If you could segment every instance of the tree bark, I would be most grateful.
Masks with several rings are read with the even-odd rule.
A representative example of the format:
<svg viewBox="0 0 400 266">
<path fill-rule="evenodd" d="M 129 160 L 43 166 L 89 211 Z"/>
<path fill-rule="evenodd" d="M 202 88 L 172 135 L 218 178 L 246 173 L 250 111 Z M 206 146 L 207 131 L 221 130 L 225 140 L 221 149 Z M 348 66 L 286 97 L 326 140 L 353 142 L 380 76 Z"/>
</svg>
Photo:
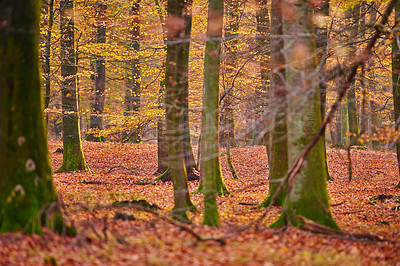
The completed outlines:
<svg viewBox="0 0 400 266">
<path fill-rule="evenodd" d="M 270 135 L 269 145 L 271 150 L 269 160 L 270 164 L 269 191 L 267 197 L 260 207 L 265 207 L 271 204 L 277 206 L 282 206 L 286 197 L 287 189 L 287 183 L 276 196 L 277 189 L 280 184 L 279 180 L 283 178 L 288 170 L 288 150 L 287 111 L 287 90 L 285 87 L 285 67 L 285 60 L 283 52 L 284 46 L 283 31 L 282 10 L 283 6 L 281 0 L 272 0 L 271 5 L 271 37 L 270 41 L 271 55 L 271 67 L 270 78 L 271 82 L 270 91 L 270 111 L 273 115 L 273 126 Z M 274 197 L 273 203 L 270 201 Z"/>
<path fill-rule="evenodd" d="M 202 148 L 201 161 L 201 173 L 202 183 L 204 187 L 203 191 L 204 195 L 204 213 L 203 224 L 211 226 L 219 226 L 219 217 L 216 200 L 218 185 L 218 180 L 222 180 L 221 169 L 219 157 L 219 150 L 218 131 L 219 125 L 218 121 L 219 117 L 219 85 L 220 63 L 221 42 L 223 22 L 223 0 L 210 0 L 209 3 L 207 33 L 207 39 L 205 49 L 204 72 L 204 89 L 202 119 L 202 135 L 201 144 Z"/>
<path fill-rule="evenodd" d="M 173 218 L 183 222 L 191 223 L 186 213 L 187 210 L 194 210 L 195 207 L 191 201 L 189 195 L 185 162 L 185 155 L 183 141 L 185 137 L 183 124 L 184 120 L 184 114 L 186 106 L 185 101 L 188 71 L 187 63 L 188 61 L 190 37 L 185 30 L 185 16 L 191 16 L 191 4 L 181 0 L 168 0 L 167 9 L 168 16 L 166 20 L 165 25 L 167 40 L 167 53 L 165 77 L 166 92 L 165 97 L 167 130 L 166 135 L 168 143 L 169 162 L 170 170 L 174 187 L 174 194 L 175 204 L 173 212 Z"/>
<path fill-rule="evenodd" d="M 50 66 L 51 50 L 51 40 L 52 32 L 54 21 L 54 0 L 50 0 L 46 5 L 46 10 L 48 15 L 47 28 L 45 39 L 45 50 L 43 55 L 44 59 L 43 69 L 44 83 L 45 90 L 44 105 L 44 109 L 48 109 L 49 108 L 50 100 L 51 94 L 50 96 L 51 88 L 51 70 Z M 46 114 L 46 125 L 48 122 L 48 114 Z"/>
<path fill-rule="evenodd" d="M 77 70 L 75 49 L 74 28 L 74 7 L 73 0 L 60 0 L 60 15 L 61 21 L 60 25 L 61 37 L 60 43 L 61 57 L 61 72 L 62 80 L 61 84 L 63 121 L 63 161 L 61 167 L 55 172 L 68 172 L 78 170 L 90 170 L 86 164 L 82 150 L 82 146 L 80 134 L 77 94 Z"/>
<path fill-rule="evenodd" d="M 356 145 L 360 146 L 364 145 L 359 140 L 360 133 L 359 128 L 359 121 L 357 112 L 356 81 L 354 79 L 353 85 L 349 89 L 347 95 L 348 122 L 350 137 L 349 145 L 352 146 Z M 352 21 L 354 24 L 350 29 L 350 40 L 356 40 L 358 35 L 359 28 L 360 10 L 360 6 L 358 3 L 351 11 L 352 17 Z M 354 55 L 357 51 L 353 47 L 351 54 Z"/>
<path fill-rule="evenodd" d="M 318 75 L 316 71 L 316 52 L 315 35 L 313 34 L 312 11 L 308 1 L 304 0 L 295 1 L 285 0 L 282 7 L 286 11 L 283 15 L 285 40 L 286 76 L 286 83 L 289 94 L 288 103 L 288 111 L 292 112 L 288 119 L 289 168 L 295 165 L 304 148 L 313 140 L 318 131 L 321 124 L 321 113 Z M 284 204 L 281 216 L 271 227 L 277 227 L 288 225 L 302 226 L 299 216 L 303 216 L 316 222 L 332 228 L 339 229 L 331 214 L 326 182 L 326 172 L 324 160 L 324 146 L 321 138 L 306 156 L 301 170 L 294 179 Z"/>
<path fill-rule="evenodd" d="M 39 20 L 40 0 L 14 0 L 12 1 L 0 1 L 0 22 L 2 34 L 0 34 L 0 82 L 0 181 L 0 232 L 15 232 L 23 230 L 27 233 L 42 233 L 41 225 L 48 225 L 59 232 L 63 229 L 64 223 L 57 203 L 57 195 L 53 184 L 51 168 L 47 147 L 46 133 L 43 112 L 43 102 L 38 56 L 39 46 Z M 46 217 L 51 219 L 46 221 Z"/>
<path fill-rule="evenodd" d="M 393 38 L 392 45 L 392 78 L 393 94 L 394 112 L 395 124 L 395 128 L 398 132 L 400 129 L 400 51 L 398 43 L 399 36 L 397 35 Z M 395 5 L 395 20 L 397 23 L 400 19 L 400 3 L 398 0 Z M 400 143 L 396 141 L 396 148 L 397 158 L 399 173 L 400 175 Z M 396 188 L 400 188 L 400 181 L 396 186 Z"/>
<path fill-rule="evenodd" d="M 129 118 L 129 116 L 139 115 L 138 114 L 141 105 L 141 101 L 140 97 L 141 93 L 141 83 L 140 60 L 139 56 L 140 48 L 140 22 L 139 18 L 140 4 L 140 0 L 136 0 L 132 5 L 131 9 L 132 23 L 131 49 L 134 54 L 134 58 L 130 60 L 131 73 L 131 77 L 127 83 L 125 98 L 125 110 L 124 114 Z M 141 135 L 140 120 L 138 124 L 134 124 L 128 123 L 129 130 L 123 134 L 123 140 L 135 143 L 140 143 L 142 139 Z"/>
<path fill-rule="evenodd" d="M 105 61 L 104 56 L 100 55 L 96 55 L 95 64 L 95 76 L 94 80 L 95 82 L 93 91 L 94 93 L 94 97 L 92 105 L 92 113 L 90 117 L 90 129 L 99 131 L 103 129 L 103 117 L 102 117 L 104 110 L 105 98 L 106 76 Z M 106 44 L 106 21 L 107 17 L 106 13 L 107 5 L 99 1 L 96 4 L 97 11 L 96 14 L 96 44 Z M 90 133 L 85 139 L 91 141 L 102 141 L 106 139 L 100 135 L 96 137 L 94 133 Z"/>
<path fill-rule="evenodd" d="M 224 90 L 221 96 L 221 103 L 220 110 L 221 108 L 220 121 L 220 135 L 219 141 L 222 146 L 236 146 L 235 141 L 235 123 L 233 107 L 233 102 L 234 80 L 237 73 L 236 73 L 238 45 L 238 39 L 240 7 L 240 0 L 228 0 L 225 5 L 226 19 L 224 34 L 224 41 L 223 45 L 224 49 L 224 59 L 222 67 L 223 85 Z"/>
</svg>

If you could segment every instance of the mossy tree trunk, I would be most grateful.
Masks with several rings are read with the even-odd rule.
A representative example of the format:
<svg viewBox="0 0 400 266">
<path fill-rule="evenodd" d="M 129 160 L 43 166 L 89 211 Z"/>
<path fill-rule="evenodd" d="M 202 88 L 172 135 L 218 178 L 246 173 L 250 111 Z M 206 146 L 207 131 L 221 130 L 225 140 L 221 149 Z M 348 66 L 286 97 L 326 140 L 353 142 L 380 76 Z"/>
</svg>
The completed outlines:
<svg viewBox="0 0 400 266">
<path fill-rule="evenodd" d="M 4 34 L 0 34 L 0 165 L 0 232 L 14 232 L 22 230 L 28 233 L 41 233 L 42 218 L 51 217 L 44 223 L 57 230 L 61 230 L 63 223 L 60 211 L 56 205 L 57 195 L 53 185 L 51 168 L 48 154 L 46 134 L 43 112 L 43 103 L 38 56 L 39 46 L 39 22 L 40 0 L 15 0 L 11 1 L 0 1 L 0 23 Z"/>
<path fill-rule="evenodd" d="M 189 197 L 183 140 L 185 138 L 183 125 L 185 108 L 187 108 L 185 100 L 188 70 L 187 64 L 189 52 L 190 35 L 186 35 L 185 16 L 191 16 L 191 4 L 182 0 L 168 0 L 167 9 L 168 16 L 166 20 L 165 25 L 167 40 L 167 51 L 165 83 L 166 87 L 165 101 L 167 129 L 166 135 L 168 144 L 168 149 L 170 172 L 174 186 L 174 193 L 175 205 L 173 211 L 173 218 L 183 222 L 191 222 L 186 213 L 187 210 L 194 210 L 195 208 Z"/>
<path fill-rule="evenodd" d="M 99 131 L 103 129 L 103 115 L 105 100 L 106 77 L 105 60 L 104 55 L 96 55 L 94 70 L 95 70 L 94 85 L 93 94 L 92 113 L 90 116 L 90 129 Z M 99 0 L 96 4 L 96 44 L 106 44 L 106 21 L 107 17 L 106 13 L 107 5 Z M 96 132 L 96 134 L 91 133 L 84 139 L 91 141 L 100 141 L 104 140 L 104 137 L 98 136 L 99 137 L 94 136 L 99 132 Z"/>
<path fill-rule="evenodd" d="M 328 38 L 328 22 L 325 18 L 329 18 L 329 0 L 323 0 L 314 10 L 315 16 L 321 16 L 323 23 L 321 23 L 315 27 L 316 41 L 318 64 L 320 69 L 319 82 L 320 95 L 321 105 L 321 121 L 325 120 L 326 104 L 326 91 L 327 89 L 325 68 L 326 69 L 327 50 Z M 327 179 L 332 181 L 335 179 L 330 175 L 327 162 L 326 145 L 326 138 L 324 133 L 323 138 L 324 152 L 325 164 L 325 168 L 327 172 Z"/>
<path fill-rule="evenodd" d="M 270 108 L 269 112 L 273 112 L 273 124 L 270 136 L 269 144 L 271 151 L 269 155 L 271 157 L 269 160 L 270 164 L 269 191 L 267 197 L 260 207 L 265 207 L 271 204 L 271 199 L 273 198 L 272 205 L 282 206 L 286 197 L 287 189 L 287 184 L 275 195 L 280 184 L 280 180 L 284 177 L 288 169 L 287 118 L 287 91 L 285 87 L 285 67 L 284 69 L 285 61 L 283 50 L 284 46 L 282 12 L 282 2 L 279 0 L 271 0 L 271 37 L 270 41 L 271 57 L 271 67 L 270 78 L 271 82 L 270 91 Z"/>
<path fill-rule="evenodd" d="M 84 158 L 80 134 L 77 94 L 77 71 L 74 34 L 74 7 L 73 0 L 60 0 L 60 17 L 61 21 L 60 25 L 61 35 L 60 45 L 61 55 L 61 72 L 62 80 L 61 85 L 62 101 L 63 123 L 63 161 L 61 167 L 55 172 L 68 172 L 78 170 L 89 170 Z"/>
<path fill-rule="evenodd" d="M 400 130 L 400 122 L 399 124 L 400 118 L 400 51 L 398 43 L 399 36 L 397 35 L 393 38 L 392 45 L 392 80 L 393 92 L 394 112 L 394 116 L 395 120 L 396 130 Z M 395 20 L 397 23 L 400 19 L 400 3 L 398 0 L 395 5 Z M 399 172 L 400 174 L 400 142 L 396 142 L 396 149 Z M 400 188 L 400 181 L 396 186 L 396 188 Z"/>
<path fill-rule="evenodd" d="M 198 176 L 194 174 L 194 169 L 197 170 L 197 168 L 192 149 L 189 122 L 189 91 L 188 74 L 182 77 L 182 81 L 185 85 L 182 92 L 183 114 L 183 133 L 184 131 L 183 143 L 185 166 L 187 174 L 190 178 L 192 180 L 198 179 Z M 157 123 L 158 157 L 158 168 L 156 173 L 163 173 L 161 180 L 166 181 L 171 181 L 171 175 L 169 171 L 167 171 L 169 166 L 168 157 L 168 145 L 166 135 L 166 124 L 165 117 L 161 117 Z M 185 27 L 184 31 L 186 36 L 191 36 L 192 16 L 190 15 L 184 15 Z M 189 73 L 189 56 L 190 42 L 186 42 L 185 45 L 186 45 L 185 49 L 187 61 L 181 62 L 183 71 Z M 156 1 L 156 5 L 159 10 L 160 19 L 161 23 L 165 24 L 163 14 L 159 5 L 158 1 Z M 164 82 L 161 82 L 159 91 L 160 99 L 164 98 L 163 97 Z M 167 37 L 166 27 L 163 27 L 164 41 L 166 41 Z M 159 108 L 165 108 L 162 104 L 163 100 L 160 100 Z M 187 1 L 187 5 L 188 7 L 192 5 L 192 1 Z"/>
<path fill-rule="evenodd" d="M 211 226 L 219 226 L 219 217 L 216 200 L 216 196 L 218 191 L 218 184 L 221 180 L 223 185 L 219 155 L 219 143 L 218 139 L 219 117 L 219 85 L 220 63 L 221 43 L 223 22 L 224 4 L 222 0 L 209 0 L 207 34 L 207 39 L 205 49 L 204 74 L 204 89 L 202 115 L 202 121 L 201 158 L 201 175 L 203 187 L 204 201 L 205 208 L 204 213 L 203 224 Z"/>
<path fill-rule="evenodd" d="M 139 18 L 140 4 L 140 0 L 137 0 L 133 2 L 131 9 L 132 25 L 131 48 L 131 53 L 133 53 L 134 58 L 130 60 L 130 65 L 131 71 L 129 79 L 127 83 L 126 91 L 125 96 L 125 110 L 124 114 L 128 119 L 132 116 L 138 115 L 139 110 L 141 105 L 140 99 L 141 93 L 141 83 L 140 60 L 139 56 L 140 48 L 140 22 Z M 142 141 L 141 132 L 140 121 L 136 121 L 138 122 L 133 124 L 128 122 L 128 130 L 123 133 L 123 137 L 124 141 L 135 143 L 139 143 Z"/>
<path fill-rule="evenodd" d="M 316 50 L 315 37 L 313 33 L 312 10 L 307 0 L 292 1 L 284 0 L 284 5 L 287 12 L 283 13 L 286 54 L 286 82 L 289 93 L 288 108 L 292 115 L 288 117 L 288 133 L 289 167 L 293 166 L 301 154 L 303 150 L 317 134 L 321 123 L 321 115 L 318 75 L 316 71 Z M 323 141 L 321 138 L 304 159 L 303 167 L 291 183 L 283 208 L 281 216 L 271 227 L 277 227 L 287 225 L 301 226 L 301 220 L 298 216 L 303 216 L 320 224 L 339 229 L 331 214 L 326 182 L 327 181 L 324 159 L 324 148 Z"/>
</svg>

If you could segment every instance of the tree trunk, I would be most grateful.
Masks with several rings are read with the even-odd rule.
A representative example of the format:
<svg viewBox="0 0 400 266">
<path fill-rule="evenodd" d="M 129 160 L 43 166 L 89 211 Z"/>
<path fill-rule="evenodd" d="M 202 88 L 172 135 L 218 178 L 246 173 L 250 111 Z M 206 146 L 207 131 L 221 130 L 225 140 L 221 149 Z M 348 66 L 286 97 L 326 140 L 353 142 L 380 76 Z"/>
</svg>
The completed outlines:
<svg viewBox="0 0 400 266">
<path fill-rule="evenodd" d="M 222 67 L 223 83 L 224 90 L 222 93 L 221 98 L 220 133 L 220 137 L 219 141 L 222 146 L 227 146 L 229 141 L 231 146 L 235 146 L 235 124 L 233 108 L 233 98 L 234 84 L 237 68 L 238 37 L 240 13 L 239 7 L 240 5 L 240 0 L 228 0 L 225 5 L 226 19 L 224 33 L 224 63 Z"/>
<path fill-rule="evenodd" d="M 189 93 L 188 74 L 182 77 L 182 83 L 186 84 L 182 90 L 182 95 L 183 128 L 184 136 L 182 141 L 183 145 L 184 153 L 185 166 L 188 178 L 188 180 L 198 180 L 199 176 L 195 174 L 193 170 L 197 170 L 197 168 L 192 149 L 189 124 L 189 110 L 188 105 Z M 171 175 L 168 171 L 168 146 L 167 139 L 165 135 L 166 122 L 164 117 L 161 117 L 157 123 L 158 141 L 158 168 L 156 173 L 165 173 L 160 177 L 164 181 L 171 181 Z M 186 36 L 191 36 L 192 16 L 190 15 L 184 15 L 185 26 L 184 31 Z M 189 56 L 190 42 L 186 42 L 185 52 L 188 54 L 183 57 L 187 58 L 187 61 L 181 62 L 183 71 L 189 73 Z M 165 24 L 160 6 L 157 0 L 156 5 L 159 10 L 160 19 L 162 24 Z M 164 41 L 167 42 L 167 34 L 166 29 L 169 27 L 163 27 Z M 186 5 L 190 6 L 192 5 L 192 1 L 188 1 Z M 161 99 L 163 93 L 161 88 L 159 92 Z M 165 87 L 163 81 L 159 88 Z M 159 108 L 165 108 L 160 104 Z M 160 103 L 162 103 L 162 99 Z"/>
<path fill-rule="evenodd" d="M 328 37 L 328 22 L 323 19 L 321 20 L 326 22 L 318 26 L 315 29 L 316 39 L 316 43 L 318 62 L 320 70 L 319 80 L 319 84 L 321 104 L 321 122 L 325 119 L 326 105 L 326 91 L 327 87 L 326 80 L 326 75 L 325 71 L 326 67 L 327 49 Z M 317 15 L 325 17 L 329 17 L 329 0 L 324 0 L 326 1 L 321 2 L 314 11 Z M 327 179 L 332 181 L 334 180 L 330 174 L 327 162 L 326 145 L 326 138 L 324 133 L 323 137 L 324 153 L 325 164 L 325 168 L 327 172 Z"/>
<path fill-rule="evenodd" d="M 359 128 L 359 123 L 357 111 L 356 84 L 356 79 L 353 84 L 349 89 L 347 95 L 348 124 L 350 136 L 350 140 L 349 145 L 352 146 L 356 145 L 360 146 L 364 145 L 359 140 L 360 133 Z M 359 24 L 358 20 L 360 19 L 360 6 L 358 3 L 351 11 L 352 17 L 352 21 L 354 24 L 350 29 L 350 39 L 356 41 L 359 29 Z M 355 48 L 353 48 L 353 51 L 349 54 L 353 55 L 357 52 Z"/>
<path fill-rule="evenodd" d="M 203 224 L 211 226 L 219 226 L 219 217 L 216 200 L 217 193 L 227 190 L 222 178 L 219 156 L 219 152 L 218 129 L 219 125 L 218 121 L 219 117 L 219 85 L 220 63 L 221 42 L 223 22 L 223 6 L 224 4 L 222 0 L 210 0 L 209 3 L 207 33 L 207 39 L 205 49 L 204 72 L 204 91 L 203 102 L 202 119 L 201 160 L 201 174 L 202 180 L 205 206 Z"/>
<path fill-rule="evenodd" d="M 103 55 L 97 55 L 95 61 L 95 72 L 94 97 L 92 105 L 92 113 L 90 117 L 90 129 L 99 131 L 103 129 L 103 115 L 105 100 L 106 74 L 105 65 L 105 60 Z M 107 17 L 106 14 L 107 4 L 98 1 L 96 5 L 97 9 L 96 16 L 96 43 L 101 44 L 106 44 L 106 21 Z M 91 141 L 102 141 L 106 139 L 101 136 L 95 137 L 95 134 L 91 133 L 84 139 Z"/>
<path fill-rule="evenodd" d="M 289 0 L 285 0 L 283 9 L 288 12 L 283 13 L 286 54 L 286 82 L 289 94 L 288 103 L 288 111 L 292 112 L 288 119 L 288 133 L 289 165 L 290 169 L 299 157 L 304 149 L 316 135 L 321 123 L 321 113 L 318 75 L 316 71 L 316 56 L 315 37 L 313 33 L 312 10 L 307 0 L 301 0 L 294 2 Z M 291 182 L 285 203 L 280 218 L 271 226 L 276 227 L 287 225 L 294 225 L 298 227 L 302 225 L 299 215 L 305 217 L 318 223 L 332 228 L 339 229 L 331 214 L 326 182 L 327 178 L 324 160 L 324 148 L 323 141 L 321 138 L 306 157 L 302 169 Z"/>
<path fill-rule="evenodd" d="M 77 94 L 77 71 L 74 34 L 74 9 L 73 0 L 60 0 L 61 24 L 60 25 L 61 35 L 60 45 L 61 55 L 61 67 L 62 85 L 61 89 L 62 97 L 63 127 L 63 144 L 64 148 L 63 153 L 63 161 L 61 167 L 55 172 L 68 172 L 78 170 L 90 170 L 86 164 L 82 150 L 79 121 Z"/>
<path fill-rule="evenodd" d="M 195 208 L 189 197 L 183 140 L 185 138 L 183 125 L 185 108 L 186 108 L 185 100 L 187 81 L 188 69 L 187 65 L 189 53 L 190 35 L 187 35 L 185 29 L 185 16 L 191 16 L 191 12 L 185 14 L 184 10 L 191 10 L 191 4 L 181 0 L 168 0 L 167 9 L 168 16 L 165 23 L 167 38 L 167 51 L 165 84 L 166 88 L 165 100 L 167 129 L 166 135 L 168 143 L 169 160 L 170 170 L 174 187 L 174 194 L 175 204 L 173 212 L 173 218 L 183 222 L 191 222 L 186 213 L 187 210 L 194 210 Z M 183 26 L 175 28 L 176 24 Z"/>
<path fill-rule="evenodd" d="M 257 23 L 256 27 L 260 53 L 259 61 L 260 71 L 261 86 L 255 89 L 255 96 L 253 109 L 255 116 L 254 134 L 253 143 L 254 145 L 263 144 L 266 146 L 268 157 L 268 165 L 270 165 L 271 149 L 269 141 L 272 121 L 271 120 L 271 115 L 269 101 L 270 73 L 271 64 L 270 59 L 270 39 L 271 35 L 270 32 L 271 26 L 268 9 L 268 0 L 256 0 L 257 9 L 256 10 L 256 17 Z M 262 122 L 260 124 L 260 117 Z"/>
<path fill-rule="evenodd" d="M 400 118 L 400 51 L 398 43 L 399 36 L 397 35 L 393 38 L 392 45 L 392 78 L 393 94 L 394 112 L 395 124 L 395 128 L 398 132 L 400 129 L 400 122 L 399 124 Z M 395 21 L 399 21 L 400 17 L 400 3 L 398 0 L 395 5 Z M 396 148 L 397 158 L 399 173 L 400 175 L 400 143 L 396 141 Z M 396 188 L 400 188 L 400 181 L 396 186 Z"/>
<path fill-rule="evenodd" d="M 44 109 L 48 109 L 49 108 L 50 100 L 51 78 L 50 80 L 51 74 L 50 68 L 51 48 L 51 40 L 52 32 L 54 21 L 54 0 L 50 0 L 46 6 L 46 10 L 49 17 L 48 17 L 46 34 L 45 38 L 45 42 L 44 61 L 43 68 L 44 84 L 45 90 L 44 105 Z M 48 114 L 46 114 L 46 125 L 48 122 Z"/>
<path fill-rule="evenodd" d="M 131 73 L 131 77 L 127 83 L 127 87 L 125 97 L 125 114 L 129 122 L 129 117 L 132 116 L 138 115 L 139 110 L 141 105 L 140 101 L 141 89 L 140 90 L 141 84 L 140 61 L 139 55 L 140 49 L 140 23 L 139 16 L 140 4 L 140 0 L 136 0 L 132 5 L 131 10 L 132 24 L 131 50 L 134 55 L 134 58 L 130 60 Z M 124 141 L 135 143 L 139 143 L 142 141 L 141 132 L 140 121 L 134 124 L 130 123 L 127 123 L 129 129 L 123 135 Z"/>
<path fill-rule="evenodd" d="M 57 195 L 53 184 L 51 168 L 47 147 L 46 133 L 43 112 L 43 103 L 38 56 L 39 46 L 38 42 L 39 34 L 39 20 L 40 0 L 14 0 L 12 1 L 0 1 L 0 21 L 8 23 L 2 23 L 2 32 L 8 34 L 0 34 L 0 96 L 0 197 L 0 232 L 16 232 L 22 230 L 28 233 L 42 233 L 41 225 L 47 225 L 58 231 L 62 231 L 64 224 L 57 202 Z"/>
<path fill-rule="evenodd" d="M 271 71 L 270 104 L 270 108 L 269 112 L 273 112 L 273 126 L 270 135 L 269 145 L 271 150 L 270 155 L 270 161 L 269 191 L 267 197 L 260 207 L 270 206 L 272 197 L 273 199 L 272 204 L 276 206 L 282 206 L 286 197 L 287 189 L 286 183 L 277 195 L 275 195 L 280 184 L 279 180 L 284 177 L 288 169 L 287 118 L 287 90 L 285 87 L 285 67 L 285 60 L 283 52 L 284 46 L 283 31 L 282 10 L 283 6 L 281 0 L 272 0 L 271 5 L 271 38 L 270 42 L 271 54 Z"/>
</svg>

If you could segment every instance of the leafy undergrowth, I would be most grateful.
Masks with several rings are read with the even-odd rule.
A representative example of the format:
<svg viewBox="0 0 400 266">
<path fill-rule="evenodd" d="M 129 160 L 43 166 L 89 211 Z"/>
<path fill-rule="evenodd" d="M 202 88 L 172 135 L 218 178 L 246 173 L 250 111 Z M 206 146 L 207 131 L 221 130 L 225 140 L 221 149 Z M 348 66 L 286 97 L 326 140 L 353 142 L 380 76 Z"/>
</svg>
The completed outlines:
<svg viewBox="0 0 400 266">
<path fill-rule="evenodd" d="M 86 160 L 92 171 L 55 174 L 54 179 L 57 190 L 65 206 L 65 218 L 78 228 L 79 234 L 75 237 L 59 236 L 47 231 L 44 235 L 0 234 L 0 264 L 5 265 L 57 264 L 62 265 L 236 265 L 276 265 L 386 265 L 400 264 L 400 189 L 393 189 L 399 180 L 395 155 L 391 153 L 356 150 L 352 150 L 352 181 L 348 182 L 347 151 L 332 149 L 328 150 L 328 162 L 331 175 L 337 180 L 328 184 L 333 214 L 340 227 L 346 232 L 366 236 L 360 239 L 351 239 L 350 235 L 338 237 L 323 235 L 289 228 L 284 232 L 266 227 L 279 216 L 280 207 L 274 207 L 269 210 L 264 219 L 257 224 L 257 220 L 266 212 L 252 207 L 264 200 L 268 190 L 268 170 L 265 147 L 259 146 L 232 149 L 232 160 L 240 180 L 233 180 L 225 157 L 221 158 L 223 175 L 232 195 L 218 198 L 222 227 L 212 228 L 201 225 L 203 205 L 202 195 L 191 194 L 192 200 L 200 211 L 191 215 L 193 225 L 183 225 L 169 222 L 170 211 L 173 206 L 173 188 L 171 182 L 154 182 L 157 165 L 156 146 L 149 144 L 120 144 L 83 142 Z M 49 145 L 54 171 L 61 165 L 62 153 L 52 153 L 63 145 L 60 141 L 50 141 Z M 197 188 L 198 181 L 190 181 L 189 186 L 191 192 Z M 153 208 L 142 207 L 140 199 L 146 200 Z M 373 234 L 376 238 L 364 235 Z"/>
</svg>

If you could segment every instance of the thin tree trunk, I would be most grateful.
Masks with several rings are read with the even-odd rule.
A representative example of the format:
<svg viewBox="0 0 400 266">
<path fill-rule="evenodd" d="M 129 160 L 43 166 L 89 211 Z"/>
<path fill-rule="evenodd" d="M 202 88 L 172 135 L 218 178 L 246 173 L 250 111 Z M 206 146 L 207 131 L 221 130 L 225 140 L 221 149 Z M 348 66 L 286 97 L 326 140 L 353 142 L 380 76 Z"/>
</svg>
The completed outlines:
<svg viewBox="0 0 400 266">
<path fill-rule="evenodd" d="M 60 42 L 61 56 L 61 67 L 62 85 L 61 89 L 62 97 L 63 127 L 63 161 L 61 167 L 55 172 L 68 172 L 78 170 L 90 170 L 86 164 L 82 150 L 82 144 L 81 142 L 78 109 L 77 88 L 77 70 L 75 49 L 74 28 L 74 6 L 72 0 L 60 0 L 61 22 L 61 38 Z"/>
<path fill-rule="evenodd" d="M 210 0 L 209 3 L 207 33 L 207 39 L 205 49 L 204 74 L 204 89 L 202 119 L 202 138 L 201 171 L 202 182 L 204 187 L 204 213 L 203 224 L 211 226 L 219 226 L 219 217 L 216 200 L 218 185 L 218 180 L 222 180 L 221 169 L 219 155 L 218 129 L 219 125 L 218 121 L 219 117 L 219 89 L 220 57 L 223 20 L 223 0 Z"/>
<path fill-rule="evenodd" d="M 356 86 L 355 79 L 353 85 L 349 89 L 347 95 L 348 124 L 350 136 L 350 140 L 349 145 L 352 146 L 356 145 L 359 146 L 363 146 L 359 139 L 360 134 L 359 127 L 359 122 L 357 110 Z M 358 20 L 360 19 L 360 5 L 358 4 L 350 11 L 352 15 L 352 21 L 354 24 L 350 30 L 350 36 L 351 40 L 356 40 L 358 35 L 359 28 L 359 24 Z M 357 52 L 354 47 L 351 53 L 353 56 Z"/>
<path fill-rule="evenodd" d="M 90 129 L 99 131 L 103 129 L 103 116 L 105 100 L 106 75 L 105 62 L 104 55 L 97 55 L 95 61 L 95 72 L 94 97 L 92 105 L 92 113 L 90 117 Z M 97 9 L 96 16 L 96 43 L 101 44 L 106 44 L 106 14 L 107 4 L 98 1 L 96 4 Z M 96 138 L 92 132 L 84 139 L 91 141 L 102 141 L 106 139 L 100 136 Z"/>
<path fill-rule="evenodd" d="M 238 45 L 238 36 L 240 17 L 240 0 L 227 0 L 225 7 L 226 20 L 224 32 L 225 35 L 223 44 L 224 50 L 224 60 L 222 68 L 223 82 L 224 91 L 222 93 L 221 98 L 220 133 L 220 137 L 219 141 L 222 146 L 226 146 L 228 143 L 232 146 L 236 146 L 235 141 L 235 124 L 233 106 L 233 102 L 234 80 L 237 73 L 236 72 Z"/>
<path fill-rule="evenodd" d="M 131 76 L 127 84 L 125 96 L 125 110 L 124 115 L 129 119 L 130 116 L 138 115 L 139 110 L 141 105 L 140 101 L 141 89 L 140 90 L 141 84 L 140 60 L 139 56 L 140 48 L 140 22 L 139 18 L 140 4 L 140 0 L 137 0 L 133 2 L 131 9 L 132 23 L 131 52 L 134 54 L 134 58 L 130 60 Z M 127 123 L 129 129 L 123 133 L 123 140 L 128 142 L 139 143 L 142 141 L 140 123 L 136 124 Z"/>
<path fill-rule="evenodd" d="M 399 37 L 397 34 L 393 39 L 392 44 L 392 76 L 393 96 L 394 110 L 394 114 L 396 129 L 398 132 L 400 129 L 400 51 L 398 43 Z M 398 0 L 395 5 L 395 20 L 396 22 L 400 20 L 400 3 Z M 396 142 L 395 146 L 396 146 L 397 159 L 399 172 L 400 175 L 400 142 Z M 400 181 L 396 186 L 396 188 L 400 188 Z"/>
<path fill-rule="evenodd" d="M 185 108 L 185 99 L 187 82 L 188 68 L 186 65 L 188 60 L 190 35 L 186 35 L 185 26 L 174 28 L 176 24 L 181 25 L 185 25 L 185 15 L 191 16 L 191 13 L 183 12 L 191 9 L 190 3 L 186 3 L 181 0 L 169 0 L 167 6 L 168 16 L 165 23 L 167 38 L 167 51 L 165 84 L 166 86 L 166 94 L 165 99 L 167 130 L 166 134 L 168 143 L 169 160 L 170 170 L 174 187 L 174 193 L 175 205 L 173 211 L 173 218 L 183 222 L 191 223 L 186 213 L 187 210 L 194 210 L 195 208 L 189 197 L 183 140 L 185 138 L 183 125 Z"/>
<path fill-rule="evenodd" d="M 46 8 L 48 16 L 47 29 L 47 33 L 45 38 L 45 42 L 44 61 L 43 68 L 44 84 L 45 90 L 44 105 L 44 109 L 48 109 L 50 103 L 51 75 L 50 61 L 51 55 L 51 40 L 52 32 L 54 21 L 54 0 L 50 0 L 47 5 Z M 48 114 L 46 114 L 46 124 L 48 124 Z"/>
<path fill-rule="evenodd" d="M 271 205 L 271 199 L 274 198 L 273 205 L 282 206 L 286 197 L 287 189 L 287 185 L 276 195 L 275 195 L 281 179 L 284 177 L 288 169 L 288 150 L 287 111 L 287 90 L 285 87 L 285 60 L 283 52 L 284 45 L 283 32 L 282 10 L 283 6 L 281 0 L 272 0 L 271 5 L 271 38 L 270 42 L 271 52 L 271 67 L 270 108 L 269 112 L 273 112 L 273 126 L 270 135 L 269 145 L 271 150 L 270 155 L 270 161 L 269 191 L 267 197 L 260 207 L 265 207 Z"/>
</svg>

